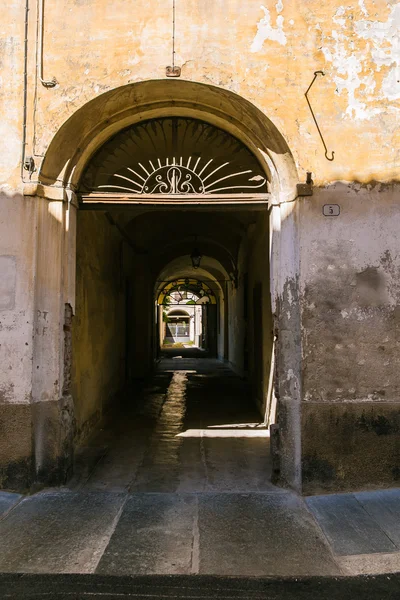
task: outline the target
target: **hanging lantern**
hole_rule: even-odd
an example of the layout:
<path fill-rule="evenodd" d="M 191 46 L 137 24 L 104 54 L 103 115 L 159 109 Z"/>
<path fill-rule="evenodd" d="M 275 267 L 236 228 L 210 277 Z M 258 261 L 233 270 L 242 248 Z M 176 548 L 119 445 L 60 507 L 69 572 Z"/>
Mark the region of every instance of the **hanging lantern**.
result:
<path fill-rule="evenodd" d="M 202 256 L 198 248 L 194 248 L 190 256 L 192 263 L 193 268 L 196 269 L 200 267 Z"/>

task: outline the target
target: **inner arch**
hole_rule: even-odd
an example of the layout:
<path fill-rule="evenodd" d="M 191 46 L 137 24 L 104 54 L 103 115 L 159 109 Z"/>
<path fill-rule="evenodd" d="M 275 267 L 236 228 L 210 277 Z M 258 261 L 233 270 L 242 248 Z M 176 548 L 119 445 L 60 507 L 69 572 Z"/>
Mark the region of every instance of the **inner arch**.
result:
<path fill-rule="evenodd" d="M 162 349 L 167 332 L 164 322 L 165 319 L 169 320 L 174 308 L 184 308 L 190 311 L 190 327 L 188 333 L 191 343 L 207 352 L 209 356 L 217 356 L 222 359 L 224 355 L 227 332 L 226 313 L 226 295 L 224 291 L 226 283 L 230 281 L 228 273 L 218 259 L 209 255 L 202 256 L 201 267 L 194 269 L 189 255 L 177 255 L 174 259 L 165 262 L 157 277 L 155 288 L 155 297 L 158 308 L 158 343 Z M 178 297 L 175 296 L 175 290 L 178 290 Z"/>

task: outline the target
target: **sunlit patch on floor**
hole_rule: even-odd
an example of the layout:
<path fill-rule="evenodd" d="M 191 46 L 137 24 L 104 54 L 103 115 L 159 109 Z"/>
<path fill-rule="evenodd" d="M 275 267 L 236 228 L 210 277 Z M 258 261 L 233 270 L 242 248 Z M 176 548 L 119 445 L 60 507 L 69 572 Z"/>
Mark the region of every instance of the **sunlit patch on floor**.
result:
<path fill-rule="evenodd" d="M 269 429 L 229 429 L 223 428 L 221 429 L 189 429 L 178 434 L 177 437 L 194 438 L 199 438 L 203 437 L 208 438 L 270 438 Z"/>

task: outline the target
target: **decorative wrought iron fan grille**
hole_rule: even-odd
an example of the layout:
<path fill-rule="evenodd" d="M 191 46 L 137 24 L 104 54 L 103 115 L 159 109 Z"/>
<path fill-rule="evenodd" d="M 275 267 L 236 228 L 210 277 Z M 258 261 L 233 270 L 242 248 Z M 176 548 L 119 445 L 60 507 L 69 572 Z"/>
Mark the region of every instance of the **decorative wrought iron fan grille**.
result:
<path fill-rule="evenodd" d="M 200 280 L 191 278 L 187 278 L 183 279 L 178 279 L 167 283 L 159 294 L 157 301 L 158 304 L 171 306 L 172 305 L 180 305 L 207 304 L 216 304 L 216 298 L 210 287 L 204 282 Z"/>
<path fill-rule="evenodd" d="M 130 193 L 139 195 L 156 194 L 169 194 L 174 195 L 197 194 L 201 195 L 216 194 L 267 193 L 267 179 L 256 158 L 242 142 L 226 132 L 200 120 L 173 117 L 145 121 L 134 125 L 120 132 L 106 143 L 94 156 L 88 165 L 81 181 L 80 191 L 85 193 L 90 192 Z"/>

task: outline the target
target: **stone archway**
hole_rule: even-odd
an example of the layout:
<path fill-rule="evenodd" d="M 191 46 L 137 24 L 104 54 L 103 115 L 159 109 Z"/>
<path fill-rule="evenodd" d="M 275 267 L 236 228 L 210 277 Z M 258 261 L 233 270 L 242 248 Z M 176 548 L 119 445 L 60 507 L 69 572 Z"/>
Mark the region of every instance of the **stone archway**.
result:
<path fill-rule="evenodd" d="M 65 330 L 64 306 L 75 307 L 76 194 L 81 177 L 90 159 L 114 134 L 130 125 L 146 119 L 165 117 L 184 117 L 202 120 L 226 131 L 242 142 L 258 160 L 268 177 L 271 187 L 270 234 L 271 295 L 277 360 L 275 370 L 277 395 L 279 399 L 281 462 L 281 479 L 295 489 L 301 489 L 300 463 L 300 312 L 298 301 L 297 279 L 298 275 L 296 203 L 296 168 L 290 151 L 283 137 L 270 120 L 247 100 L 217 87 L 189 82 L 160 80 L 133 84 L 105 93 L 79 109 L 58 131 L 48 149 L 39 173 L 41 185 L 35 192 L 42 197 L 43 213 L 39 226 L 39 235 L 46 239 L 46 251 L 39 256 L 36 295 L 39 300 L 44 296 L 42 272 L 52 294 L 45 300 L 51 304 L 55 318 L 51 333 L 53 350 L 58 349 L 58 358 L 36 381 L 36 394 L 42 398 L 45 408 L 37 412 L 35 446 L 37 470 L 45 482 L 49 473 L 58 473 L 59 480 L 64 477 L 63 466 L 72 452 L 70 427 L 66 427 L 51 440 L 45 439 L 42 434 L 44 423 L 52 422 L 54 430 L 60 431 L 59 423 L 71 412 L 70 389 L 64 383 L 68 378 L 67 350 Z M 36 359 L 41 361 L 47 353 L 45 341 L 37 338 L 35 348 Z M 58 399 L 52 394 L 55 404 L 45 406 L 46 396 L 57 378 Z M 49 274 L 47 257 L 50 252 L 55 258 L 54 268 Z"/>
<path fill-rule="evenodd" d="M 281 201 L 293 199 L 296 195 L 297 173 L 293 158 L 285 140 L 271 120 L 254 105 L 233 92 L 214 86 L 185 81 L 155 80 L 132 84 L 106 92 L 86 104 L 70 117 L 53 138 L 40 169 L 40 181 L 47 186 L 62 182 L 64 186 L 75 189 L 90 157 L 108 140 L 116 133 L 133 124 L 147 119 L 176 116 L 199 119 L 221 128 L 241 140 L 258 159 L 269 176 L 273 193 L 279 196 Z"/>

